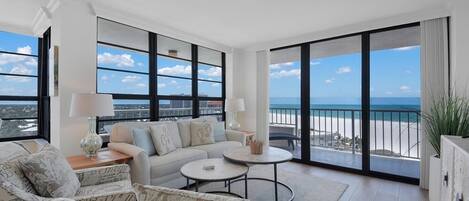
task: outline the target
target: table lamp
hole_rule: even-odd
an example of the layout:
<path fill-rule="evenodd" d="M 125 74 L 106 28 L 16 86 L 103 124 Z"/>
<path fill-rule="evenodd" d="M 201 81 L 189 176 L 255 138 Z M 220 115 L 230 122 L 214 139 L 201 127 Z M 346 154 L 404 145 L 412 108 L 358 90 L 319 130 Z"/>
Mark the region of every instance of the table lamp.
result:
<path fill-rule="evenodd" d="M 236 119 L 237 117 L 237 112 L 245 111 L 245 106 L 244 99 L 240 98 L 235 98 L 231 99 L 227 99 L 225 102 L 225 112 L 229 112 L 229 113 L 231 116 L 228 126 L 231 129 L 236 130 L 240 128 L 240 124 L 238 123 Z"/>
<path fill-rule="evenodd" d="M 88 119 L 89 126 L 87 135 L 80 141 L 80 146 L 84 152 L 87 157 L 95 157 L 98 151 L 102 145 L 102 140 L 100 136 L 96 133 L 96 116 L 114 116 L 114 111 L 113 104 L 112 95 L 107 94 L 81 93 L 76 93 L 72 95 L 70 113 L 70 117 L 87 117 Z"/>

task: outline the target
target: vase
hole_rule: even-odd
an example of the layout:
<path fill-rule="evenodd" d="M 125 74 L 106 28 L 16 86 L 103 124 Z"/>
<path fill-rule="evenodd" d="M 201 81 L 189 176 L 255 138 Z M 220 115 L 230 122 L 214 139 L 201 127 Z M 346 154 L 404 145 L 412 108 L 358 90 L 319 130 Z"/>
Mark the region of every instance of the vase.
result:
<path fill-rule="evenodd" d="M 85 156 L 89 158 L 94 157 L 96 157 L 98 151 L 102 146 L 102 139 L 96 132 L 96 118 L 90 118 L 88 119 L 89 125 L 89 127 L 87 135 L 80 141 L 80 146 L 85 154 Z"/>

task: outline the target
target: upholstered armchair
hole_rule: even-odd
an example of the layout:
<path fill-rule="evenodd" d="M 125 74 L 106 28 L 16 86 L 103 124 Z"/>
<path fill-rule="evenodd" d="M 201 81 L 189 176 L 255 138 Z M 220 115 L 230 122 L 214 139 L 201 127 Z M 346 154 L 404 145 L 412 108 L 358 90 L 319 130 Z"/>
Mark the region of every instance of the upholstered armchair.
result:
<path fill-rule="evenodd" d="M 132 185 L 130 179 L 129 166 L 125 164 L 116 165 L 76 170 L 75 173 L 80 183 L 80 187 L 74 197 L 68 198 L 47 198 L 34 194 L 35 190 L 25 187 L 29 181 L 23 175 L 21 170 L 17 169 L 11 174 L 0 174 L 0 201 L 17 201 L 21 200 L 30 201 L 67 201 L 71 200 L 84 201 L 106 200 L 107 201 L 149 201 L 170 200 L 193 201 L 235 201 L 243 199 L 224 197 L 226 196 L 213 195 L 160 187 L 150 186 L 145 186 L 137 184 Z M 40 151 L 47 142 L 43 140 L 26 140 L 28 141 L 0 142 L 0 171 L 5 171 L 4 164 L 13 161 L 19 157 Z"/>

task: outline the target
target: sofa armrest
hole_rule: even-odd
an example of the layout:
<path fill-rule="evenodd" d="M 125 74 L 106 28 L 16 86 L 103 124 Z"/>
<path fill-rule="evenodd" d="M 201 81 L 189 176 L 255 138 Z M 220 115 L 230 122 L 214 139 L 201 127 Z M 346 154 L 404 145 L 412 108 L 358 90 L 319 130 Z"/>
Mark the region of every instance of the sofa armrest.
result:
<path fill-rule="evenodd" d="M 228 197 L 220 195 L 201 193 L 190 191 L 175 189 L 168 188 L 157 186 L 142 185 L 138 184 L 134 184 L 134 189 L 138 197 L 138 201 L 160 201 L 173 200 L 196 201 L 241 201 L 246 200 L 240 198 Z"/>
<path fill-rule="evenodd" d="M 131 179 L 132 183 L 150 184 L 150 164 L 148 156 L 146 152 L 142 149 L 136 146 L 130 144 L 124 143 L 109 143 L 108 146 L 111 150 L 113 150 L 124 153 L 133 157 L 129 162 Z"/>
<path fill-rule="evenodd" d="M 243 132 L 232 130 L 225 130 L 225 134 L 227 138 L 228 141 L 236 141 L 240 142 L 244 147 L 246 144 L 246 136 Z"/>
<path fill-rule="evenodd" d="M 138 200 L 137 197 L 136 193 L 132 190 L 123 190 L 125 191 L 115 192 L 106 192 L 101 194 L 95 195 L 88 195 L 84 196 L 74 197 L 73 200 L 78 201 L 98 201 L 102 200 L 111 201 L 117 200 L 128 201 Z"/>
<path fill-rule="evenodd" d="M 129 175 L 130 169 L 127 164 L 122 164 L 120 165 L 116 165 L 100 167 L 91 168 L 83 169 L 75 171 L 76 174 L 80 182 L 82 187 L 86 186 L 103 184 L 104 183 L 108 183 L 125 180 L 130 180 L 130 173 Z"/>

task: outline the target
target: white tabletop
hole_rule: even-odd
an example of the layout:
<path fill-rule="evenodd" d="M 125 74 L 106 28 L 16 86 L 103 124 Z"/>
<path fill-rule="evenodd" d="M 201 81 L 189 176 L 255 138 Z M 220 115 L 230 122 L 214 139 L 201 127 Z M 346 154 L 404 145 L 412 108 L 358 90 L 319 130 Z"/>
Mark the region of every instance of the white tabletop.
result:
<path fill-rule="evenodd" d="M 285 150 L 273 147 L 269 147 L 263 150 L 263 153 L 258 155 L 256 154 L 251 154 L 249 145 L 248 147 L 244 147 L 225 151 L 224 153 L 224 157 L 230 160 L 237 162 L 247 163 L 254 164 L 270 164 L 281 163 L 289 161 L 293 158 L 293 155 L 289 152 Z"/>
<path fill-rule="evenodd" d="M 182 167 L 180 171 L 182 175 L 186 177 L 194 180 L 205 181 L 222 181 L 237 178 L 244 175 L 248 172 L 249 168 L 245 165 L 232 163 L 222 158 L 216 158 L 212 159 L 204 159 L 191 162 L 186 164 Z M 216 167 L 212 170 L 205 170 L 204 167 L 208 165 L 213 165 Z"/>

